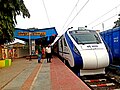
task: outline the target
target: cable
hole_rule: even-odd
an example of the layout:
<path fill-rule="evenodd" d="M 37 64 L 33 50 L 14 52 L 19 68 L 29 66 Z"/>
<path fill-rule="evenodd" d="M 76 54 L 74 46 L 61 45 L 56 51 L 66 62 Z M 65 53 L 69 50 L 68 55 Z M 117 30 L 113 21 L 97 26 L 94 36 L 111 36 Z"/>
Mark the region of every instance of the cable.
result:
<path fill-rule="evenodd" d="M 71 12 L 63 26 L 62 29 L 64 28 L 70 17 L 77 6 L 77 5 L 79 2 L 79 0 L 78 0 Z"/>
<path fill-rule="evenodd" d="M 97 26 L 106 21 L 107 21 L 112 18 L 118 15 L 119 14 L 116 14 L 111 17 L 103 21 L 92 27 L 93 28 Z"/>
<path fill-rule="evenodd" d="M 115 9 L 120 6 L 120 4 L 118 5 L 109 11 L 98 18 L 87 25 L 87 26 L 90 25 L 95 22 L 101 18 Z"/>
<path fill-rule="evenodd" d="M 47 10 L 45 6 L 44 0 L 42 0 L 44 7 L 47 17 L 49 24 L 51 27 L 50 21 L 48 15 Z"/>
<path fill-rule="evenodd" d="M 70 25 L 77 16 L 83 9 L 87 4 L 89 1 L 90 0 L 88 0 L 78 12 L 73 18 L 70 22 L 65 29 Z"/>

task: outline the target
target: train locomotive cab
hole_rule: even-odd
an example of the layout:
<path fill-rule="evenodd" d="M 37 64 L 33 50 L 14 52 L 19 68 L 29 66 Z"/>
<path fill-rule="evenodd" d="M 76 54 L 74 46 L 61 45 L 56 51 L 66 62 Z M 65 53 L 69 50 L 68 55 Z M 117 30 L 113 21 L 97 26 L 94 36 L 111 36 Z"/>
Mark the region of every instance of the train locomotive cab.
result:
<path fill-rule="evenodd" d="M 99 34 L 98 32 L 97 34 L 97 32 L 93 30 L 89 30 L 85 29 L 86 30 L 80 29 L 76 29 L 78 30 L 69 30 L 60 38 L 58 42 L 60 52 L 59 50 L 60 57 L 61 56 L 66 59 L 70 66 L 71 67 L 79 69 L 79 75 L 81 76 L 85 75 L 98 74 L 105 74 L 105 67 L 107 67 L 110 63 L 110 58 L 109 54 L 110 55 L 107 50 L 104 43 L 101 38 Z"/>

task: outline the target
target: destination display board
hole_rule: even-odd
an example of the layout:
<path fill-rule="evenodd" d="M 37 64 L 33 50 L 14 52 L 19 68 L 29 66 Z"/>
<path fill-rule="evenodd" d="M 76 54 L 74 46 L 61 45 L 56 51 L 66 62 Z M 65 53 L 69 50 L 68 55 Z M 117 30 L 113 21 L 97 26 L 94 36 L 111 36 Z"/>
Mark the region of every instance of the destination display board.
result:
<path fill-rule="evenodd" d="M 30 36 L 28 35 L 35 36 L 46 36 L 46 32 L 18 32 L 18 35 L 21 36 Z"/>
<path fill-rule="evenodd" d="M 14 37 L 22 40 L 26 40 L 33 39 L 33 40 L 38 39 L 45 37 L 49 37 L 54 35 L 55 36 L 59 35 L 58 34 L 55 28 L 56 27 L 52 27 L 50 28 L 39 29 L 35 29 L 29 30 L 31 29 L 25 29 L 15 28 Z"/>

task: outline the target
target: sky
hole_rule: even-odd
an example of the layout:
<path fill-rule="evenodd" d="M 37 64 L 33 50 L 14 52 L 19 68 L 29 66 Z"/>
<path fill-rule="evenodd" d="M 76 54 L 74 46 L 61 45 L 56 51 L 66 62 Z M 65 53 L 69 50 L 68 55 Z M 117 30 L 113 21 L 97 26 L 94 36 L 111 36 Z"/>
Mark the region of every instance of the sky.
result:
<path fill-rule="evenodd" d="M 17 16 L 17 23 L 16 28 L 23 28 L 21 29 L 33 28 L 33 27 L 41 29 L 44 28 L 55 27 L 58 33 L 58 35 L 60 35 L 66 31 L 69 27 L 82 27 L 87 26 L 87 28 L 97 30 L 104 31 L 102 30 L 107 30 L 113 27 L 114 25 L 114 20 L 115 22 L 118 18 L 118 14 L 120 13 L 120 0 L 24 0 L 25 5 L 29 11 L 31 16 L 30 18 L 25 18 L 25 19 L 21 16 Z"/>

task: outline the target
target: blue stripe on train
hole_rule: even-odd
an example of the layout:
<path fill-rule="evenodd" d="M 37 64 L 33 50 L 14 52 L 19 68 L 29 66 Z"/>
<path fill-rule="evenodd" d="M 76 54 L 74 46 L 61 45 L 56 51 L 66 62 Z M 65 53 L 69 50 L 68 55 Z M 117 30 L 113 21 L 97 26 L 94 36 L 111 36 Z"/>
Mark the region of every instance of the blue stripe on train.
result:
<path fill-rule="evenodd" d="M 75 45 L 74 45 L 72 41 L 69 37 L 66 31 L 65 35 L 66 39 L 71 51 L 74 58 L 75 66 L 76 67 L 80 69 L 81 68 L 83 68 L 83 60 L 80 54 L 77 54 L 74 50 Z"/>

